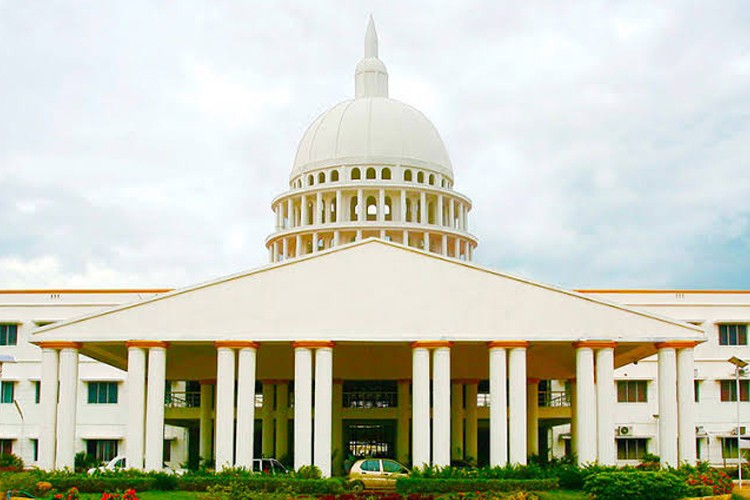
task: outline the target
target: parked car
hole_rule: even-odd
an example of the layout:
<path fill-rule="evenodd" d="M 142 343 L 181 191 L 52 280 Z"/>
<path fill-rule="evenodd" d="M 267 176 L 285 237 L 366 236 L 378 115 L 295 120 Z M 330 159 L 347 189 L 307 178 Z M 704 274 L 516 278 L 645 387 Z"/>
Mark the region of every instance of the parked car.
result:
<path fill-rule="evenodd" d="M 127 469 L 126 456 L 117 456 L 102 466 L 88 469 L 87 473 L 90 475 L 99 472 L 114 472 Z M 165 465 L 161 471 L 169 474 L 182 475 L 186 473 L 187 469 L 173 469 Z"/>
<path fill-rule="evenodd" d="M 272 458 L 260 458 L 256 459 L 253 459 L 253 465 L 252 469 L 254 472 L 258 472 L 266 474 L 286 474 L 289 472 L 287 468 L 276 459 Z"/>
<path fill-rule="evenodd" d="M 352 466 L 347 477 L 351 488 L 355 492 L 362 491 L 366 489 L 395 489 L 397 478 L 407 477 L 410 472 L 408 468 L 396 461 L 391 459 L 368 458 L 356 461 Z"/>

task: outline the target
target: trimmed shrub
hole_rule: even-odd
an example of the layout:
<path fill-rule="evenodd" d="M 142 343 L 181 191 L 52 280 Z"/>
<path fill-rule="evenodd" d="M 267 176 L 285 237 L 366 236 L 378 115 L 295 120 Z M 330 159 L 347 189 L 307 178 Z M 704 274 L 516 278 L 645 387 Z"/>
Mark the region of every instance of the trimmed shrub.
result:
<path fill-rule="evenodd" d="M 399 493 L 407 495 L 418 493 L 440 493 L 463 492 L 501 492 L 550 490 L 559 487 L 557 478 L 537 479 L 461 479 L 421 478 L 409 477 L 407 478 L 399 478 L 396 482 L 396 488 Z"/>
<path fill-rule="evenodd" d="M 688 486 L 706 486 L 711 488 L 711 495 L 720 495 L 732 493 L 733 485 L 731 477 L 723 471 L 719 469 L 713 468 L 706 462 L 702 462 L 695 466 L 684 465 L 674 471 L 680 475 Z"/>
<path fill-rule="evenodd" d="M 24 467 L 24 463 L 22 459 L 18 456 L 13 454 L 0 454 L 0 471 L 13 471 L 18 472 L 22 471 Z"/>
<path fill-rule="evenodd" d="M 41 480 L 41 475 L 35 471 L 28 472 L 0 472 L 0 492 L 6 492 L 12 490 L 23 490 L 31 493 L 35 491 L 37 483 Z"/>
<path fill-rule="evenodd" d="M 590 495 L 594 495 L 597 500 L 613 500 L 647 498 L 651 500 L 675 500 L 684 497 L 690 493 L 689 489 L 680 476 L 672 472 L 662 471 L 615 471 L 589 475 L 585 480 L 583 490 Z"/>

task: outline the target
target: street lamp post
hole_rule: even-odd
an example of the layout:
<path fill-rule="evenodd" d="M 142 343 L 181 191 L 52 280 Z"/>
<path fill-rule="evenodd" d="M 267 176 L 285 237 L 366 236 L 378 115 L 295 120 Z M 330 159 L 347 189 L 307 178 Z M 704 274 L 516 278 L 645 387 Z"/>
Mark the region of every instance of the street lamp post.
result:
<path fill-rule="evenodd" d="M 740 371 L 749 364 L 738 357 L 734 356 L 727 361 L 735 366 L 736 398 L 737 427 L 736 431 L 737 437 L 738 459 L 738 472 L 739 488 L 742 488 L 742 468 L 741 443 L 741 427 L 740 404 L 741 400 L 740 393 Z"/>

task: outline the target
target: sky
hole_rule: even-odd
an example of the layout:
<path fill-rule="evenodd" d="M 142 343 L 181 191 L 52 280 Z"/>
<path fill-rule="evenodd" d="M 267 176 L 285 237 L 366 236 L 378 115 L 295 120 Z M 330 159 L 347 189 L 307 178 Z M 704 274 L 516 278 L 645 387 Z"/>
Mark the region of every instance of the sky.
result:
<path fill-rule="evenodd" d="M 361 57 L 368 14 L 375 16 L 382 59 L 390 74 L 390 96 L 423 110 L 439 130 L 453 161 L 455 189 L 474 200 L 469 229 L 479 240 L 475 263 L 544 282 L 572 288 L 673 288 L 750 289 L 750 11 L 745 1 L 528 1 L 416 2 L 366 1 L 266 2 L 209 0 L 100 2 L 0 0 L 0 288 L 180 287 L 267 264 L 264 240 L 275 228 L 269 202 L 286 189 L 298 141 L 317 114 L 353 96 L 353 69 Z"/>

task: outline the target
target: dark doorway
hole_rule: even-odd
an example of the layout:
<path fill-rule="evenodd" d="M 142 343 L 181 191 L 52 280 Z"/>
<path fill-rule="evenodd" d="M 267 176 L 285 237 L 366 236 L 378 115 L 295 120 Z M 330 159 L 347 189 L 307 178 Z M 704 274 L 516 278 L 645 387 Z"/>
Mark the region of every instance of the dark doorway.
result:
<path fill-rule="evenodd" d="M 395 446 L 396 420 L 344 420 L 344 443 L 345 457 L 366 457 L 395 458 L 396 454 Z"/>

